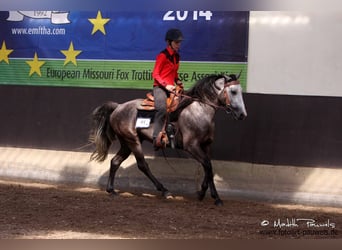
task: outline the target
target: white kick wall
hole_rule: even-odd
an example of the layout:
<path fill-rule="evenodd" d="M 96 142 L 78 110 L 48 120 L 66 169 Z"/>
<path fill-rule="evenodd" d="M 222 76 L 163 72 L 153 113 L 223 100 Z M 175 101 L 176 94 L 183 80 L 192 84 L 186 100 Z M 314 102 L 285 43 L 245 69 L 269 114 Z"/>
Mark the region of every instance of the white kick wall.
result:
<path fill-rule="evenodd" d="M 250 17 L 248 64 L 247 92 L 252 93 L 278 94 L 301 95 L 330 96 L 342 96 L 342 11 L 332 11 L 314 12 L 292 11 L 288 12 L 268 11 L 250 11 Z"/>

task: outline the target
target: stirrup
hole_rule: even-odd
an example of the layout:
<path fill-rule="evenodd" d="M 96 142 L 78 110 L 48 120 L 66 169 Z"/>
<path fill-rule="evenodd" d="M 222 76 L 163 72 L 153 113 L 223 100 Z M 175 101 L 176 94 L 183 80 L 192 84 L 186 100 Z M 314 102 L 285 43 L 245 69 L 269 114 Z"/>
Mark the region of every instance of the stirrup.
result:
<path fill-rule="evenodd" d="M 165 131 L 161 131 L 155 139 L 153 143 L 156 150 L 158 150 L 160 148 L 166 148 L 166 147 L 168 144 L 169 143 L 167 135 Z"/>
<path fill-rule="evenodd" d="M 168 138 L 169 143 L 171 148 L 174 149 L 175 147 L 175 129 L 173 124 L 172 123 L 168 123 L 166 126 L 166 134 Z"/>

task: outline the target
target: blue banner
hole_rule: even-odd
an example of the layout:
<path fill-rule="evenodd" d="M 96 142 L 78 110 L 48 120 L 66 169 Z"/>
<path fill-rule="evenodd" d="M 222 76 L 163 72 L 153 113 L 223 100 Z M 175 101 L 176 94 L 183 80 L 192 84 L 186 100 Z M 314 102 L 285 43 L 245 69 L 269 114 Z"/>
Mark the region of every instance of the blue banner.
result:
<path fill-rule="evenodd" d="M 59 85 L 55 75 L 66 74 L 58 80 L 64 81 L 61 85 L 75 85 L 64 80 L 84 80 L 83 76 L 85 71 L 105 71 L 105 73 L 94 73 L 98 76 L 107 74 L 113 77 L 95 77 L 91 80 L 101 80 L 98 86 L 103 86 L 103 80 L 109 80 L 115 85 L 115 80 L 139 80 L 136 76 L 123 79 L 118 77 L 120 65 L 112 63 L 119 61 L 123 63 L 129 61 L 133 63 L 130 67 L 136 68 L 137 64 L 144 65 L 143 74 L 149 75 L 148 79 L 144 77 L 143 81 L 150 81 L 150 75 L 156 55 L 166 47 L 165 34 L 169 28 L 177 28 L 183 31 L 184 37 L 180 53 L 182 62 L 186 62 L 183 67 L 184 75 L 192 75 L 199 63 L 212 63 L 247 64 L 248 40 L 248 26 L 249 12 L 202 11 L 164 11 L 142 12 L 93 11 L 0 11 L 0 47 L 0 71 L 6 71 L 6 78 L 0 79 L 0 83 L 15 83 L 15 79 L 9 80 L 8 76 L 16 77 L 15 73 L 9 75 L 8 70 L 18 71 L 20 68 L 27 71 L 28 80 L 24 76 L 16 83 L 32 84 L 32 77 L 41 77 L 37 83 L 48 85 L 51 78 L 55 80 L 53 84 Z M 205 64 L 209 67 L 204 73 L 219 72 L 224 69 L 211 64 Z M 198 79 L 194 78 L 188 77 L 189 81 Z"/>

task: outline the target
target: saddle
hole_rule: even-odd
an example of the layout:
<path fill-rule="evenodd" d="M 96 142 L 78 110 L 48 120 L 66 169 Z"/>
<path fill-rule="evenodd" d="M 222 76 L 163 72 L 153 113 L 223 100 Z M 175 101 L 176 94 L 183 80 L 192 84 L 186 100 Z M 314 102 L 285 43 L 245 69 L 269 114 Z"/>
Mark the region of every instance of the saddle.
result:
<path fill-rule="evenodd" d="M 182 94 L 184 89 L 183 88 L 182 86 L 177 85 L 176 88 L 175 92 L 171 92 L 169 97 L 168 97 L 166 101 L 167 103 L 167 112 L 170 113 L 176 110 L 177 107 L 180 101 L 181 94 Z M 150 111 L 155 110 L 154 96 L 153 96 L 151 92 L 150 92 L 146 94 L 146 98 L 140 103 L 139 110 L 143 110 Z"/>
<path fill-rule="evenodd" d="M 175 147 L 174 136 L 175 131 L 172 124 L 165 121 L 164 127 L 157 137 L 157 144 L 155 145 L 156 149 L 159 148 L 165 148 L 169 144 L 173 149 Z M 141 102 L 138 108 L 138 116 L 148 116 L 153 117 L 151 118 L 147 118 L 152 120 L 154 116 L 155 106 L 154 97 L 151 92 L 146 94 L 146 98 Z M 166 101 L 167 107 L 167 113 L 170 114 L 176 110 L 180 102 L 183 91 L 184 90 L 182 86 L 177 85 L 175 92 L 170 93 L 170 94 Z M 154 114 L 148 114 L 152 112 Z M 149 127 L 150 122 L 148 122 Z"/>

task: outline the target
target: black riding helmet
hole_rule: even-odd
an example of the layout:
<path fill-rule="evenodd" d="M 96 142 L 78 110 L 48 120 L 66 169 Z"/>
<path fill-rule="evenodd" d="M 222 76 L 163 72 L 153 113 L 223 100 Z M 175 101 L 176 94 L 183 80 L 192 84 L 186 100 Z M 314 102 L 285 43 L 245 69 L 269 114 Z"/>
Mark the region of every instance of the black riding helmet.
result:
<path fill-rule="evenodd" d="M 165 39 L 167 41 L 182 41 L 184 39 L 183 36 L 182 32 L 178 29 L 176 29 L 172 28 L 174 29 L 170 29 L 166 32 Z"/>

